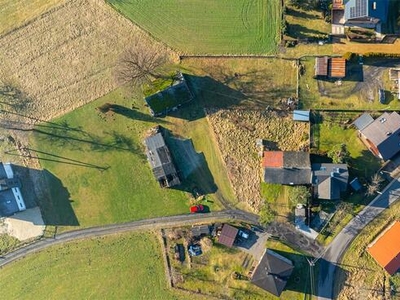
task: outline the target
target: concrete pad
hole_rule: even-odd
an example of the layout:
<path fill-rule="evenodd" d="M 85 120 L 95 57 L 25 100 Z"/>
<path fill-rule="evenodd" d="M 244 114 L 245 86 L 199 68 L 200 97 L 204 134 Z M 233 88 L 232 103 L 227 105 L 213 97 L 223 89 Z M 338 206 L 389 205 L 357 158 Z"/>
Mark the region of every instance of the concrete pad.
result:
<path fill-rule="evenodd" d="M 45 225 L 43 221 L 39 207 L 35 207 L 26 210 L 15 214 L 15 215 L 8 217 L 4 219 L 4 223 L 6 226 L 8 234 L 22 241 L 31 239 L 42 235 L 45 228 Z"/>
<path fill-rule="evenodd" d="M 304 224 L 298 223 L 300 224 L 296 224 L 295 229 L 300 232 L 304 235 L 314 240 L 317 238 L 318 234 L 318 232 L 317 232 L 306 225 Z"/>

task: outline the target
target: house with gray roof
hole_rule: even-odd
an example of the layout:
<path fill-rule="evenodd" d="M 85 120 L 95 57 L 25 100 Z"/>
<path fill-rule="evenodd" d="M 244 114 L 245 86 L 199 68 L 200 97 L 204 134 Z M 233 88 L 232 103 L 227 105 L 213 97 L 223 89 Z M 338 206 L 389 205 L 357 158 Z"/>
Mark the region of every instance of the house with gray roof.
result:
<path fill-rule="evenodd" d="M 316 198 L 327 200 L 339 200 L 341 193 L 347 190 L 348 181 L 349 175 L 348 169 L 346 164 L 317 163 L 312 164 L 312 184 L 314 188 L 314 194 Z"/>
<path fill-rule="evenodd" d="M 358 27 L 372 29 L 379 33 L 381 33 L 382 24 L 387 22 L 389 6 L 389 0 L 333 0 L 332 13 L 332 34 L 341 35 L 345 34 L 345 27 Z"/>
<path fill-rule="evenodd" d="M 269 183 L 288 185 L 297 185 L 310 184 L 311 180 L 311 170 L 310 155 L 308 152 L 282 151 L 265 151 L 263 154 L 263 159 L 262 164 L 264 171 L 264 182 Z"/>
<path fill-rule="evenodd" d="M 364 114 L 353 123 L 358 128 L 358 135 L 362 141 L 375 156 L 385 161 L 390 159 L 400 151 L 400 115 L 395 112 L 390 113 L 386 112 L 381 115 L 381 116 L 374 120 L 371 116 L 366 116 L 369 114 Z"/>
<path fill-rule="evenodd" d="M 181 184 L 170 153 L 168 148 L 160 131 L 157 133 L 145 139 L 146 151 L 147 158 L 151 167 L 154 176 L 159 183 L 161 187 L 170 187 Z"/>
<path fill-rule="evenodd" d="M 22 211 L 26 209 L 25 203 L 20 190 L 21 184 L 19 179 L 15 177 L 10 163 L 0 163 L 0 217 L 4 217 L 13 215 L 17 212 Z"/>
<path fill-rule="evenodd" d="M 290 260 L 279 254 L 267 248 L 262 258 L 256 267 L 251 279 L 251 283 L 261 288 L 278 297 L 280 296 L 286 285 L 288 280 L 294 269 L 294 265 Z"/>

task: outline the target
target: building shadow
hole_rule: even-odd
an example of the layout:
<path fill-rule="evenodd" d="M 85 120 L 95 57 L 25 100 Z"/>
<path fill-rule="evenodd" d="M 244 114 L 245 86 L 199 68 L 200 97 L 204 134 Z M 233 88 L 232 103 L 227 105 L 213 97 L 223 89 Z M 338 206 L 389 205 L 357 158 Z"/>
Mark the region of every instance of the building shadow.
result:
<path fill-rule="evenodd" d="M 26 213 L 17 213 L 9 217 L 10 218 L 22 220 L 38 225 L 53 225 L 57 226 L 61 225 L 66 226 L 79 226 L 78 220 L 71 205 L 72 201 L 68 190 L 64 187 L 61 181 L 52 173 L 45 169 L 44 170 L 28 168 L 20 165 L 12 164 L 12 167 L 15 178 L 19 179 L 21 183 L 20 188 L 22 197 L 24 201 L 27 210 L 39 207 L 42 216 L 43 222 L 37 217 L 38 213 L 34 214 Z"/>
<path fill-rule="evenodd" d="M 163 129 L 167 144 L 173 159 L 178 170 L 178 174 L 182 183 L 178 186 L 171 187 L 175 189 L 181 190 L 195 194 L 202 195 L 211 194 L 216 192 L 218 188 L 214 181 L 213 176 L 209 168 L 205 157 L 203 153 L 200 153 L 195 150 L 192 140 L 173 136 L 171 132 L 166 129 Z"/>
<path fill-rule="evenodd" d="M 38 203 L 41 209 L 43 219 L 46 225 L 61 226 L 79 226 L 79 223 L 71 204 L 73 201 L 70 196 L 68 189 L 63 185 L 62 181 L 49 171 L 47 169 L 43 169 L 41 175 L 43 179 L 44 183 L 44 188 L 48 187 L 48 193 L 45 194 L 43 198 L 39 199 Z"/>

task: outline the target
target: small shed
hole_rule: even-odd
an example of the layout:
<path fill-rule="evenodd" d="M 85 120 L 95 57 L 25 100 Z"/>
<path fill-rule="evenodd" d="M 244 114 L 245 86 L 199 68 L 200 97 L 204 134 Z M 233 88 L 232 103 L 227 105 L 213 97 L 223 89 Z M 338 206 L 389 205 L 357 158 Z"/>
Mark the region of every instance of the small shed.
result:
<path fill-rule="evenodd" d="M 310 120 L 310 111 L 308 110 L 294 110 L 293 113 L 293 119 L 294 121 L 309 122 Z"/>
<path fill-rule="evenodd" d="M 329 77 L 334 78 L 344 78 L 346 75 L 346 59 L 342 58 L 334 57 L 336 58 L 330 58 L 329 65 Z"/>
<path fill-rule="evenodd" d="M 224 245 L 230 248 L 231 247 L 232 247 L 234 243 L 239 230 L 236 228 L 228 224 L 224 224 L 223 226 L 219 237 L 218 240 L 219 243 Z"/>
<path fill-rule="evenodd" d="M 362 189 L 362 186 L 358 179 L 359 178 L 354 178 L 350 183 L 351 188 L 355 191 L 357 192 L 358 191 Z"/>
<path fill-rule="evenodd" d="M 329 60 L 327 56 L 323 56 L 325 57 L 319 57 L 315 58 L 315 76 L 327 76 L 328 74 L 328 60 Z"/>

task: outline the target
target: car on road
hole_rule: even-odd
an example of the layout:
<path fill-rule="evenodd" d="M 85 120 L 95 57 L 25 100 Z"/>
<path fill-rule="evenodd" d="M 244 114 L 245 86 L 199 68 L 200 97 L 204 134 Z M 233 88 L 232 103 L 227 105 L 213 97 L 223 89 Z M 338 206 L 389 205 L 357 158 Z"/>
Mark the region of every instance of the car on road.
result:
<path fill-rule="evenodd" d="M 204 206 L 200 204 L 199 205 L 195 205 L 190 207 L 190 212 L 193 213 L 199 213 L 204 212 Z"/>

